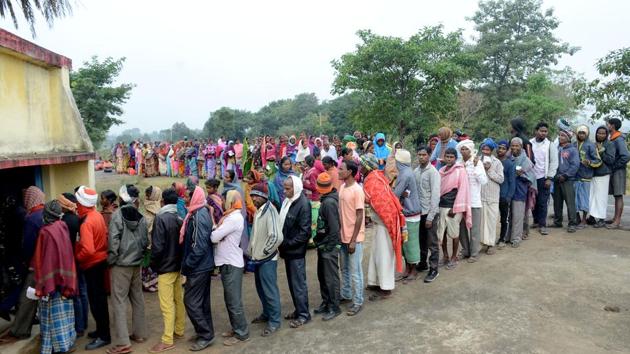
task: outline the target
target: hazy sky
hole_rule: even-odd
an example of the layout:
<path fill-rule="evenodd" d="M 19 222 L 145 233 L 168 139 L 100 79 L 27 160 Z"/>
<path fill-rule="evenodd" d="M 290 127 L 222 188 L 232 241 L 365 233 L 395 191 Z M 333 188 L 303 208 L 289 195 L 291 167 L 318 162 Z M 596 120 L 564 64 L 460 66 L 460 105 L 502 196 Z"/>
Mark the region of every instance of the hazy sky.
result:
<path fill-rule="evenodd" d="M 333 73 L 330 61 L 353 49 L 357 43 L 356 30 L 370 29 L 379 34 L 408 37 L 423 26 L 443 24 L 448 31 L 464 28 L 467 41 L 474 35 L 471 23 L 465 19 L 477 9 L 476 0 L 342 1 L 321 0 L 317 1 L 181 1 L 110 0 L 106 1 L 82 0 L 74 6 L 73 16 L 56 21 L 52 29 L 39 21 L 35 43 L 71 58 L 75 69 L 93 55 L 128 58 L 119 80 L 136 84 L 122 118 L 126 123 L 111 130 L 115 133 L 134 126 L 148 131 L 168 128 L 176 121 L 182 121 L 192 128 L 201 128 L 211 112 L 223 106 L 255 111 L 272 100 L 292 97 L 301 92 L 314 92 L 321 99 L 329 99 Z M 561 59 L 561 66 L 568 65 L 589 77 L 595 76 L 594 62 L 611 50 L 630 45 L 630 31 L 628 26 L 629 0 L 544 0 L 544 8 L 553 7 L 562 24 L 556 32 L 559 38 L 581 48 L 576 55 Z M 0 26 L 32 41 L 30 32 L 24 23 L 17 32 L 11 21 L 0 19 Z"/>

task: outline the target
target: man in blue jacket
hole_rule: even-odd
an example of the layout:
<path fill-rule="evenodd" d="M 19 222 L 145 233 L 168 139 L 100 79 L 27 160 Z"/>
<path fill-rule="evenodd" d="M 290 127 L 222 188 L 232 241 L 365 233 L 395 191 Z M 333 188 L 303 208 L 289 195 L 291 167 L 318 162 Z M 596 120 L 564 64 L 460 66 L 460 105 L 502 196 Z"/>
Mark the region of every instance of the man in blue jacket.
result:
<path fill-rule="evenodd" d="M 214 333 L 210 301 L 210 293 L 211 273 L 214 267 L 214 256 L 211 235 L 213 223 L 206 205 L 204 191 L 197 186 L 192 190 L 187 190 L 185 197 L 188 213 L 184 221 L 183 232 L 180 236 L 180 243 L 183 235 L 183 253 L 181 273 L 187 278 L 184 289 L 184 302 L 186 310 L 196 332 L 196 339 L 194 343 L 189 349 L 193 351 L 200 351 L 211 345 L 214 339 Z"/>
<path fill-rule="evenodd" d="M 509 239 L 508 234 L 510 230 L 509 224 L 510 222 L 509 217 L 511 209 L 511 203 L 514 195 L 516 182 L 515 165 L 513 160 L 507 153 L 509 150 L 509 144 L 506 140 L 502 140 L 497 143 L 497 158 L 503 163 L 504 179 L 500 186 L 500 197 L 499 201 L 500 219 L 500 227 L 499 248 L 501 249 L 505 247 L 505 241 Z"/>
<path fill-rule="evenodd" d="M 554 227 L 561 228 L 562 224 L 563 203 L 566 203 L 569 222 L 567 232 L 572 233 L 576 232 L 577 216 L 575 201 L 575 194 L 574 183 L 580 163 L 579 154 L 575 146 L 570 143 L 571 139 L 571 132 L 565 131 L 561 131 L 559 135 L 559 147 L 558 151 L 559 157 L 559 166 L 554 181 L 554 215 L 555 213 Z"/>

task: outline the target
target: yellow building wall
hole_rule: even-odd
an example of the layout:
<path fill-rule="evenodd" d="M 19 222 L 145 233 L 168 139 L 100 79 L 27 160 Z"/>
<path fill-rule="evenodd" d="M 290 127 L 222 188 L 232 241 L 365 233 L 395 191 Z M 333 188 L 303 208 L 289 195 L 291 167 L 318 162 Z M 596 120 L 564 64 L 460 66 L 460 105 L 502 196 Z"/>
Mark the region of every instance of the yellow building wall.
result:
<path fill-rule="evenodd" d="M 66 192 L 73 192 L 74 188 L 81 185 L 85 185 L 91 188 L 95 188 L 95 182 L 94 161 L 82 161 L 73 163 L 42 166 L 42 179 L 44 190 L 48 200 L 54 199 L 60 194 Z"/>
<path fill-rule="evenodd" d="M 69 84 L 69 73 L 68 68 L 50 67 L 31 61 L 4 48 L 0 48 L 0 120 L 2 124 L 0 131 L 0 156 L 70 152 L 92 152 L 93 148 L 73 98 Z"/>

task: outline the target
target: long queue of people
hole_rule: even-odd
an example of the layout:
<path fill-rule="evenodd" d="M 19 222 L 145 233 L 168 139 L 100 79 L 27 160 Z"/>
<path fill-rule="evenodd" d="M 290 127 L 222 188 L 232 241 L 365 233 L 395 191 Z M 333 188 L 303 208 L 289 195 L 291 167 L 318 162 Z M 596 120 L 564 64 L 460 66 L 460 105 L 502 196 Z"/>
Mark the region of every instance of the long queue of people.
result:
<path fill-rule="evenodd" d="M 200 186 L 196 175 L 163 191 L 153 185 L 142 194 L 135 185 L 123 185 L 118 192 L 97 192 L 84 186 L 44 204 L 44 195 L 36 186 L 26 189 L 23 202 L 27 212 L 23 243 L 28 269 L 13 325 L 3 341 L 29 337 L 34 315 L 39 314 L 43 353 L 72 351 L 76 338 L 86 334 L 88 305 L 97 326 L 86 349 L 91 350 L 107 346 L 109 354 L 131 353 L 132 343 L 147 341 L 142 274 L 156 273 L 157 291 L 164 323 L 163 336 L 150 350 L 155 354 L 175 348 L 175 340 L 183 337 L 186 313 L 196 331 L 190 351 L 204 350 L 216 340 L 209 298 L 214 271 L 220 274 L 231 330 L 221 334 L 227 347 L 250 340 L 250 324 L 263 324 L 262 337 L 272 336 L 286 320 L 292 329 L 307 325 L 316 314 L 328 322 L 343 313 L 354 317 L 364 309 L 364 290 L 370 291 L 367 301 L 390 299 L 396 284 L 413 283 L 425 270 L 424 283 L 436 281 L 440 268 L 453 269 L 463 260 L 475 264 L 481 252 L 491 255 L 508 245 L 516 249 L 530 234 L 529 214 L 541 235 L 547 235 L 548 198 L 553 195 L 553 227 L 563 227 L 563 209 L 566 204 L 569 234 L 585 228 L 591 216 L 593 227 L 619 228 L 625 191 L 626 168 L 630 155 L 619 131 L 621 121 L 613 119 L 595 131 L 595 142 L 590 142 L 588 126 L 571 127 L 564 121 L 558 121 L 558 143 L 548 140 L 548 124 L 539 122 L 531 139 L 526 136 L 522 119 L 514 119 L 510 141 L 486 138 L 479 145 L 443 126 L 430 145 L 415 148 L 417 167 L 412 168 L 413 154 L 398 142 L 388 145 L 382 133 L 363 143 L 361 152 L 355 139 L 348 138 L 339 160 L 330 156 L 330 144 L 323 154 L 314 154 L 307 144 L 294 155 L 284 154 L 276 166 L 274 155 L 266 156 L 266 167 L 254 165 L 243 170 L 243 183 L 239 183 L 238 170 L 224 170 L 223 182 L 211 177 Z M 306 256 L 309 245 L 317 250 L 317 278 L 322 302 L 311 312 L 307 287 Z M 261 311 L 250 323 L 245 315 L 242 292 L 243 273 L 253 272 Z M 279 258 L 283 258 L 294 311 L 282 315 L 277 270 Z M 374 228 L 365 283 L 362 264 L 367 223 Z M 615 213 L 607 225 L 606 209 L 609 192 L 615 199 Z M 132 307 L 132 329 L 127 326 L 127 301 Z M 103 211 L 95 209 L 99 199 Z M 144 215 L 139 205 L 144 198 Z M 113 323 L 108 323 L 111 308 Z"/>

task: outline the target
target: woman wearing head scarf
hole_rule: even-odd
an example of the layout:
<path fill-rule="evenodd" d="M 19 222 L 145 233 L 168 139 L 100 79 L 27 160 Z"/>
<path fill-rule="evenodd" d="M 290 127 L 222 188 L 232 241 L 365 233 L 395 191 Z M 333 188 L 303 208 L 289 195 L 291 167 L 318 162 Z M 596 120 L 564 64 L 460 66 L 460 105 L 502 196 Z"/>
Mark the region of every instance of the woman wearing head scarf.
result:
<path fill-rule="evenodd" d="M 286 270 L 290 292 L 293 300 L 295 311 L 285 316 L 285 319 L 291 320 L 290 326 L 297 329 L 311 320 L 308 302 L 308 293 L 306 281 L 306 265 L 305 258 L 308 242 L 311 238 L 311 210 L 309 201 L 303 193 L 303 187 L 301 179 L 294 175 L 289 175 L 284 182 L 283 186 L 285 198 L 279 215 L 279 219 L 284 239 L 279 248 L 281 257 L 285 259 Z"/>
<path fill-rule="evenodd" d="M 443 162 L 445 151 L 450 148 L 456 149 L 457 141 L 452 137 L 453 133 L 451 129 L 447 127 L 441 127 L 438 131 L 438 135 L 439 141 L 436 145 L 431 155 L 430 159 L 431 163 L 436 163 L 435 166 L 438 170 L 445 166 Z"/>
<path fill-rule="evenodd" d="M 207 179 L 211 179 L 215 178 L 216 174 L 216 146 L 211 139 L 207 144 L 206 144 L 202 154 L 205 156 L 205 171 Z"/>
<path fill-rule="evenodd" d="M 185 218 L 180 231 L 180 242 L 183 248 L 183 254 L 181 272 L 187 278 L 184 287 L 184 302 L 187 314 L 193 325 L 196 337 L 195 341 L 189 349 L 193 351 L 200 351 L 211 345 L 215 337 L 210 304 L 210 294 L 211 272 L 214 267 L 214 249 L 212 245 L 211 236 L 213 224 L 205 200 L 205 196 L 201 187 L 196 186 L 193 191 L 187 191 L 188 195 L 186 196 L 188 213 Z"/>
<path fill-rule="evenodd" d="M 608 138 L 608 130 L 605 126 L 601 126 L 596 129 L 595 140 L 596 149 L 598 156 L 602 159 L 602 164 L 598 167 L 594 168 L 589 197 L 590 203 L 590 215 L 594 217 L 596 221 L 595 228 L 602 228 L 606 226 L 605 222 L 608 200 L 608 193 L 610 177 L 615 160 L 615 155 L 614 148 Z"/>
<path fill-rule="evenodd" d="M 187 209 L 185 200 L 185 196 L 187 191 L 186 187 L 183 183 L 179 182 L 175 182 L 171 185 L 175 190 L 178 196 L 177 208 L 179 217 L 183 219 L 184 218 L 185 218 L 188 212 Z"/>
<path fill-rule="evenodd" d="M 283 202 L 285 197 L 284 192 L 284 181 L 292 175 L 296 174 L 293 172 L 290 158 L 285 156 L 281 159 L 280 163 L 279 168 L 274 179 L 274 183 L 281 203 Z"/>
<path fill-rule="evenodd" d="M 374 145 L 374 154 L 379 162 L 379 169 L 384 171 L 386 160 L 390 154 L 391 150 L 386 144 L 385 135 L 382 133 L 376 133 L 373 143 Z"/>
<path fill-rule="evenodd" d="M 305 161 L 305 158 L 311 154 L 308 144 L 308 143 L 305 138 L 304 140 L 300 140 L 297 148 L 297 152 L 295 160 L 295 162 L 300 163 Z"/>
<path fill-rule="evenodd" d="M 25 208 L 27 212 L 23 229 L 21 262 L 27 269 L 31 263 L 36 246 L 39 233 L 43 225 L 43 218 L 45 195 L 38 187 L 32 186 L 25 190 L 23 199 Z M 26 289 L 33 286 L 34 282 L 34 276 L 33 272 L 29 272 L 24 280 L 24 287 L 21 293 L 18 308 L 15 319 L 8 334 L 1 339 L 8 342 L 24 338 L 28 338 L 31 334 L 32 324 L 37 311 L 37 302 L 26 297 Z"/>
<path fill-rule="evenodd" d="M 490 138 L 486 138 L 481 145 L 481 151 L 482 155 L 481 162 L 486 172 L 488 180 L 486 184 L 481 186 L 482 217 L 481 220 L 482 224 L 481 229 L 481 244 L 487 246 L 486 253 L 490 255 L 495 254 L 496 236 L 496 227 L 499 214 L 500 186 L 504 179 L 503 166 L 501 162 L 491 154 L 496 148 L 496 143 Z"/>
<path fill-rule="evenodd" d="M 76 268 L 73 255 L 73 250 L 67 226 L 61 219 L 62 213 L 61 204 L 54 200 L 47 203 L 43 212 L 43 220 L 44 224 L 40 230 L 32 262 L 35 283 L 34 287 L 36 296 L 40 298 L 39 303 L 39 310 L 41 341 L 40 352 L 45 354 L 67 352 L 73 349 L 76 336 L 74 316 L 73 298 L 77 293 L 77 287 Z"/>
<path fill-rule="evenodd" d="M 145 211 L 144 215 L 148 230 L 148 234 L 151 235 L 155 217 L 162 207 L 161 202 L 162 190 L 156 186 L 150 186 L 145 191 L 145 196 L 144 207 Z M 146 254 L 142 264 L 142 276 L 143 290 L 149 292 L 157 292 L 157 279 L 158 275 L 150 268 L 150 252 L 146 253 Z"/>
<path fill-rule="evenodd" d="M 242 281 L 244 264 L 243 249 L 239 246 L 244 226 L 244 220 L 241 211 L 243 204 L 240 193 L 232 189 L 226 194 L 225 207 L 225 213 L 211 234 L 212 243 L 216 245 L 214 257 L 215 266 L 219 268 L 223 285 L 225 302 L 232 328 L 228 333 L 228 338 L 223 342 L 227 346 L 231 346 L 243 341 L 248 340 L 249 336 L 248 324 L 244 312 L 242 300 Z"/>
<path fill-rule="evenodd" d="M 395 157 L 397 151 L 403 148 L 402 143 L 396 140 L 393 145 L 393 150 L 392 148 L 389 155 L 386 159 L 385 170 L 385 175 L 391 182 L 389 183 L 393 186 L 395 182 L 398 175 L 397 162 Z"/>

